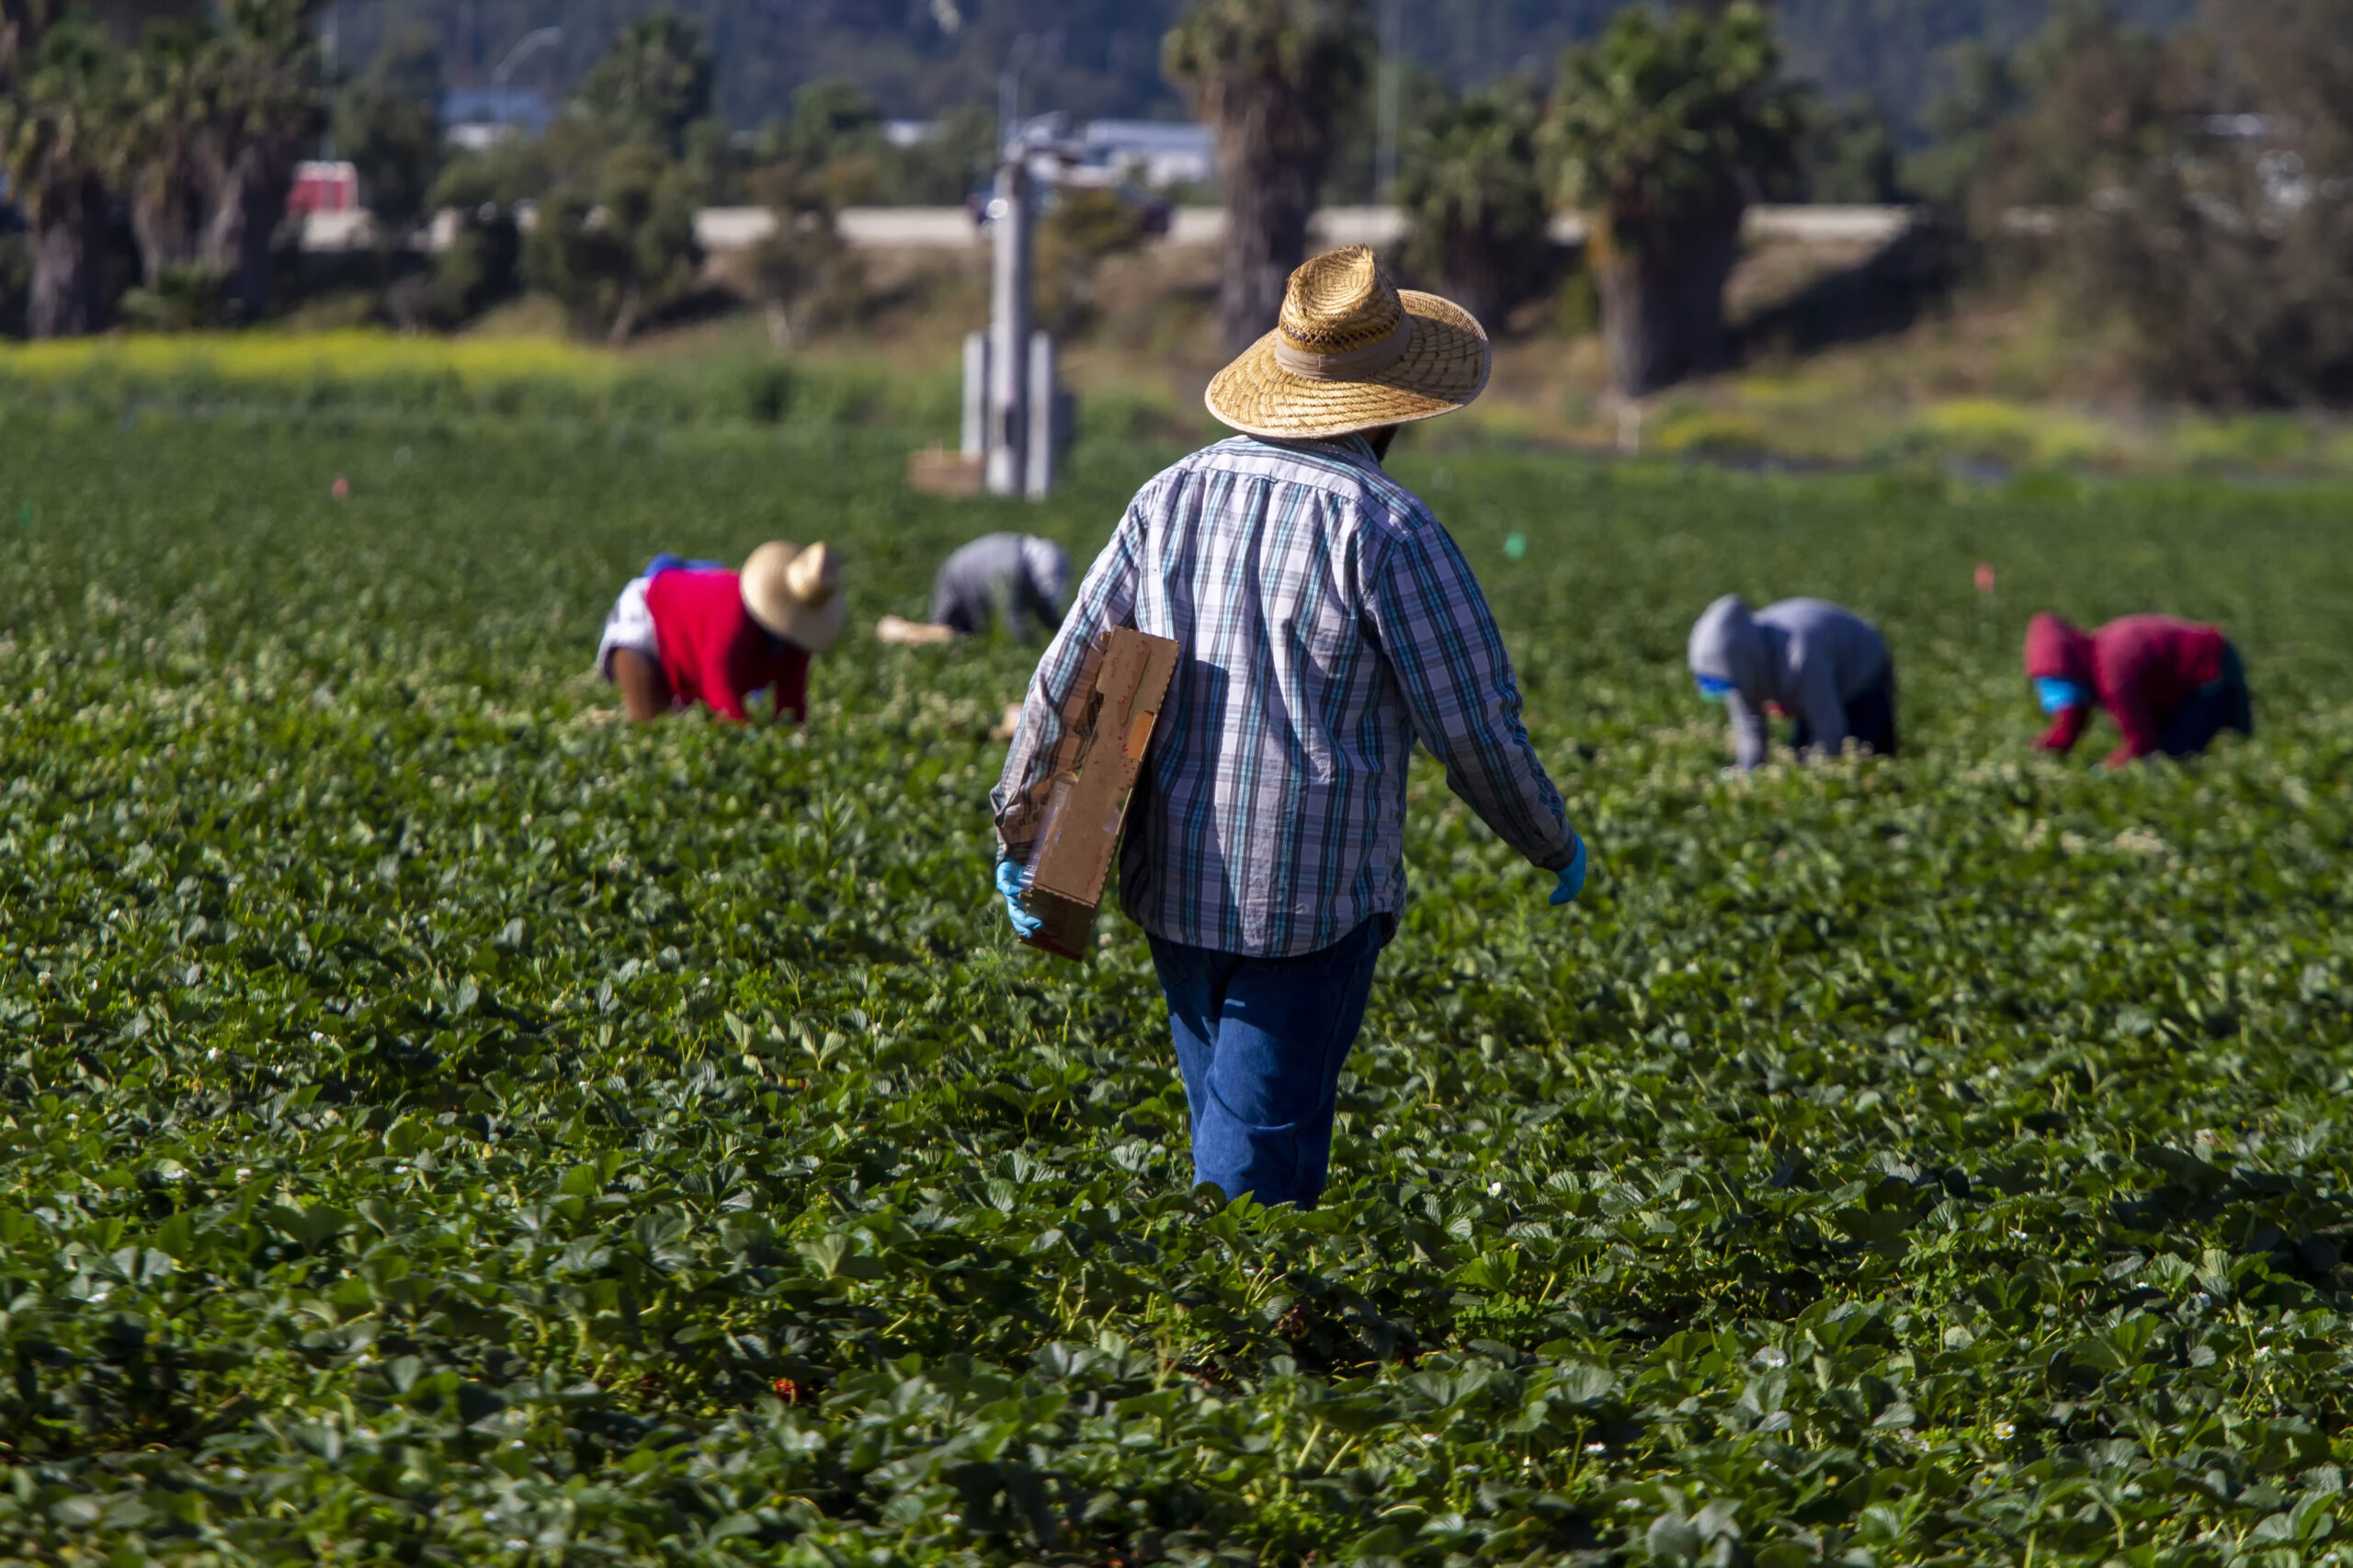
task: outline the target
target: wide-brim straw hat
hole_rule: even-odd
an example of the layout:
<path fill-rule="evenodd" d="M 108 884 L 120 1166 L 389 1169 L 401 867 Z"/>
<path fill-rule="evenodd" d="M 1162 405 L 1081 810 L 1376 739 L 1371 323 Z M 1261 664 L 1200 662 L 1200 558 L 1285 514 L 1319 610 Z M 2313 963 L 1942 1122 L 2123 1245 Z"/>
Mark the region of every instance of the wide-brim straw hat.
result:
<path fill-rule="evenodd" d="M 1277 438 L 1334 437 L 1433 417 L 1462 408 L 1486 386 L 1492 361 L 1487 335 L 1471 312 L 1439 296 L 1395 288 L 1366 247 L 1357 246 L 1328 253 L 1307 261 L 1290 277 L 1279 325 L 1217 375 L 1204 399 L 1217 419 L 1247 434 Z"/>
<path fill-rule="evenodd" d="M 848 606 L 841 588 L 838 556 L 823 541 L 805 548 L 781 540 L 764 543 L 746 561 L 740 574 L 742 599 L 749 615 L 767 631 L 814 654 L 827 652 L 839 641 L 847 624 Z"/>

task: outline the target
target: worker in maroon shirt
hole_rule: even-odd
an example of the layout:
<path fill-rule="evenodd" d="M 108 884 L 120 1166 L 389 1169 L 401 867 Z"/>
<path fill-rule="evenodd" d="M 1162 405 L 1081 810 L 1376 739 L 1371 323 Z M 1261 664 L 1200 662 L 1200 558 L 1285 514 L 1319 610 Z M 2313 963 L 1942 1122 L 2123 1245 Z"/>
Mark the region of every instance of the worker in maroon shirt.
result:
<path fill-rule="evenodd" d="M 805 721 L 809 658 L 831 650 L 845 629 L 847 606 L 840 585 L 837 558 L 824 542 L 804 548 L 775 540 L 756 549 L 739 574 L 718 563 L 659 555 L 623 589 L 606 624 L 598 653 L 598 672 L 620 690 L 629 717 L 641 722 L 699 704 L 725 722 L 749 722 L 748 698 L 772 688 L 774 718 Z"/>
<path fill-rule="evenodd" d="M 2080 738 L 2097 707 L 2106 707 L 2123 736 L 2105 763 L 2114 767 L 2157 752 L 2177 758 L 2203 754 L 2224 728 L 2253 735 L 2252 706 L 2245 668 L 2235 647 L 2213 626 L 2153 614 L 2122 617 L 2088 634 L 2052 614 L 2035 615 L 2027 631 L 2025 670 L 2052 723 L 2038 744 L 2040 749 L 2064 753 Z"/>

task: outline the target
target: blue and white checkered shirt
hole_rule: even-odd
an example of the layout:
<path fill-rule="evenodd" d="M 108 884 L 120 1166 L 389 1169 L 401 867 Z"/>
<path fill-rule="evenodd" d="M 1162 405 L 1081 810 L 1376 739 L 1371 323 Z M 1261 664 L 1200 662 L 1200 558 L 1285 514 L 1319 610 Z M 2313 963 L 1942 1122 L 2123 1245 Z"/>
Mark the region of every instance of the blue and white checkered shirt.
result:
<path fill-rule="evenodd" d="M 1149 934 L 1184 944 L 1257 957 L 1296 956 L 1331 946 L 1369 918 L 1404 907 L 1403 839 L 1408 763 L 1415 738 L 1445 765 L 1449 786 L 1502 837 L 1536 865 L 1556 871 L 1569 865 L 1576 845 L 1562 801 L 1528 741 L 1512 666 L 1476 579 L 1449 536 L 1419 501 L 1385 474 L 1363 438 L 1276 442 L 1244 437 L 1199 451 L 1157 476 L 1135 497 L 1035 673 L 994 803 L 1003 849 L 1025 864 L 1038 827 L 1040 788 L 1063 729 L 1060 712 L 1098 634 L 1122 625 L 1176 641 L 1180 659 L 1130 812 L 1121 864 L 1120 903 Z"/>

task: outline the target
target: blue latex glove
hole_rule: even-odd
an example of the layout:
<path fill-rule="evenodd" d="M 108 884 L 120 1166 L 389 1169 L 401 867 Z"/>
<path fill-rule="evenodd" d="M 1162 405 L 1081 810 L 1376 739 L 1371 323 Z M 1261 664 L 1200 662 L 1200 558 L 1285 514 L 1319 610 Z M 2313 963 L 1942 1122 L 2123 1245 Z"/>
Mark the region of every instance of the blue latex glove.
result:
<path fill-rule="evenodd" d="M 2037 677 L 2033 683 L 2040 707 L 2045 713 L 2054 715 L 2069 708 L 2086 705 L 2092 700 L 2092 693 L 2080 684 L 2059 677 Z"/>
<path fill-rule="evenodd" d="M 1734 683 L 1722 678 L 1706 676 L 1696 676 L 1695 680 L 1702 699 L 1710 702 L 1720 703 L 1725 701 L 1735 687 Z"/>
<path fill-rule="evenodd" d="M 1571 864 L 1559 874 L 1559 882 L 1550 898 L 1550 904 L 1554 907 L 1565 906 L 1578 897 L 1586 884 L 1588 864 L 1588 857 L 1586 844 L 1581 835 L 1577 840 L 1575 854 Z"/>
<path fill-rule="evenodd" d="M 1025 869 L 1009 859 L 998 862 L 995 870 L 995 886 L 1006 901 L 1009 918 L 1017 937 L 1025 940 L 1033 937 L 1043 928 L 1043 919 L 1027 911 L 1023 903 Z"/>

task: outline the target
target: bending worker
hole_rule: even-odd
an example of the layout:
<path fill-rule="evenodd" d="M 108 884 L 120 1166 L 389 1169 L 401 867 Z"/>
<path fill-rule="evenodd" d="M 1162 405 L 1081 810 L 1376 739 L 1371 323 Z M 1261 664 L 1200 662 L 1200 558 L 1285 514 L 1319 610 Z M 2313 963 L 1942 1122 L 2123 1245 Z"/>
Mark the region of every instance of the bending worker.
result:
<path fill-rule="evenodd" d="M 1042 538 L 999 531 L 980 538 L 953 551 L 935 576 L 929 621 L 920 625 L 894 616 L 884 617 L 876 631 L 882 641 L 906 645 L 938 644 L 960 637 L 983 634 L 1001 621 L 1008 636 L 1026 642 L 1035 634 L 1051 634 L 1062 619 L 1071 574 L 1069 559 L 1060 545 Z"/>
<path fill-rule="evenodd" d="M 1802 756 L 1815 749 L 1836 756 L 1849 741 L 1880 756 L 1897 756 L 1896 677 L 1892 654 L 1881 631 L 1864 618 L 1836 604 L 1815 598 L 1785 599 L 1753 613 L 1739 595 L 1727 595 L 1713 602 L 1694 626 L 1688 642 L 1688 665 L 1703 697 L 1727 707 L 1738 766 L 1745 771 L 1762 767 L 1769 751 L 1768 711 L 1793 716 L 1791 745 Z"/>
<path fill-rule="evenodd" d="M 1525 733 L 1513 668 L 1478 583 L 1446 531 L 1381 465 L 1397 426 L 1460 409 L 1485 386 L 1490 365 L 1486 334 L 1460 306 L 1396 288 L 1360 246 L 1314 257 L 1291 275 L 1278 327 L 1219 374 L 1206 394 L 1210 411 L 1245 434 L 1196 453 L 1152 480 L 1133 499 L 1035 674 L 995 800 L 1001 849 L 998 881 L 1017 931 L 1036 929 L 1020 892 L 1063 726 L 1059 716 L 1098 636 L 1122 625 L 1176 642 L 1180 654 L 1131 807 L 1121 858 L 1120 905 L 1149 935 L 1190 1110 L 1195 1180 L 1267 1204 L 1313 1205 L 1326 1184 L 1338 1079 L 1363 1020 L 1378 955 L 1393 933 L 1407 893 L 1401 847 L 1409 761 L 1416 739 L 1445 765 L 1449 785 L 1505 841 L 1556 880 L 1551 902 L 1564 905 L 1583 888 L 1586 853 Z"/>
<path fill-rule="evenodd" d="M 2157 752 L 2177 758 L 2203 754 L 2224 728 L 2253 735 L 2252 702 L 2243 662 L 2235 648 L 2216 627 L 2151 613 L 2118 619 L 2087 634 L 2055 615 L 2041 612 L 2030 620 L 2025 644 L 2026 672 L 2053 724 L 2037 744 L 2041 750 L 2063 753 L 2074 748 L 2097 707 L 2107 708 L 2121 733 L 2121 742 L 2105 760 L 2112 767 Z"/>
<path fill-rule="evenodd" d="M 644 722 L 700 703 L 723 721 L 747 722 L 750 696 L 772 688 L 775 717 L 805 721 L 807 673 L 811 656 L 829 651 L 840 638 L 847 616 L 836 557 L 824 542 L 803 549 L 785 541 L 769 541 L 755 551 L 739 574 L 716 562 L 691 562 L 668 554 L 658 555 L 620 593 L 605 627 L 597 656 L 598 672 L 620 691 L 629 718 Z"/>

